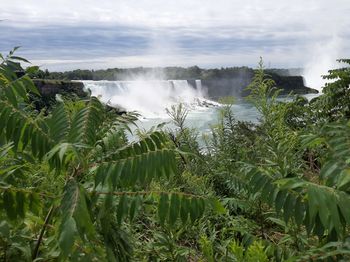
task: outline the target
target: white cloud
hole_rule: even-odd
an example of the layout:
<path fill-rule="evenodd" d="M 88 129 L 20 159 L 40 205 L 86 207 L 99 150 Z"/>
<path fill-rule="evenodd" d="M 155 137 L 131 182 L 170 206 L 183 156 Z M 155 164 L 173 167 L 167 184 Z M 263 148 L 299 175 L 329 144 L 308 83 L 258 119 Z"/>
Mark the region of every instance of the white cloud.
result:
<path fill-rule="evenodd" d="M 346 18 L 350 9 L 350 4 L 348 0 L 311 0 L 307 1 L 301 0 L 288 1 L 278 0 L 261 1 L 257 0 L 190 0 L 165 1 L 161 0 L 104 0 L 96 2 L 95 0 L 47 0 L 43 1 L 31 0 L 2 0 L 0 16 L 14 23 L 21 24 L 33 23 L 46 24 L 59 24 L 68 25 L 85 23 L 96 24 L 121 24 L 146 27 L 181 27 L 196 28 L 241 26 L 265 29 L 284 26 L 302 25 L 308 30 L 320 28 L 325 29 L 333 26 L 345 28 L 350 24 L 350 20 Z"/>
<path fill-rule="evenodd" d="M 261 55 L 265 56 L 273 65 L 304 66 L 310 58 L 310 51 L 313 51 L 312 57 L 324 54 L 317 54 L 313 48 L 314 43 L 326 43 L 336 37 L 341 44 L 337 46 L 338 50 L 331 56 L 350 56 L 349 50 L 344 48 L 350 44 L 350 20 L 347 16 L 350 12 L 350 0 L 296 0 L 292 1 L 278 0 L 178 0 L 174 1 L 154 0 L 50 0 L 41 1 L 35 0 L 1 0 L 0 19 L 5 19 L 1 26 L 19 28 L 28 34 L 35 29 L 43 27 L 66 28 L 65 32 L 74 27 L 84 27 L 87 33 L 94 27 L 108 28 L 104 35 L 106 41 L 111 29 L 115 28 L 115 34 L 128 34 L 147 38 L 148 46 L 137 57 L 133 54 L 123 55 L 110 54 L 111 60 L 107 53 L 100 57 L 77 57 L 73 51 L 70 62 L 60 56 L 60 49 L 70 51 L 69 35 L 63 36 L 57 35 L 56 40 L 61 39 L 61 46 L 51 50 L 45 55 L 45 51 L 39 58 L 34 51 L 25 53 L 35 60 L 45 60 L 48 68 L 58 65 L 50 60 L 60 60 L 62 64 L 67 63 L 67 68 L 73 66 L 82 66 L 77 60 L 90 61 L 91 65 L 105 67 L 113 62 L 113 66 L 133 66 L 156 63 L 179 64 L 183 65 L 189 63 L 212 66 L 242 64 L 252 64 Z M 243 46 L 227 45 L 221 50 L 225 43 L 235 39 L 247 43 L 247 49 Z M 18 31 L 13 30 L 13 34 L 8 33 L 9 43 L 16 45 Z M 52 39 L 45 41 L 45 35 L 41 35 L 42 40 L 49 46 Z M 128 27 L 132 32 L 125 32 L 121 27 Z M 198 43 L 188 44 L 190 38 Z M 97 48 L 104 49 L 103 41 Z M 0 43 L 0 52 L 6 48 Z M 52 57 L 57 50 L 57 57 Z M 218 44 L 215 51 L 215 40 Z M 331 61 L 338 57 L 330 57 Z"/>

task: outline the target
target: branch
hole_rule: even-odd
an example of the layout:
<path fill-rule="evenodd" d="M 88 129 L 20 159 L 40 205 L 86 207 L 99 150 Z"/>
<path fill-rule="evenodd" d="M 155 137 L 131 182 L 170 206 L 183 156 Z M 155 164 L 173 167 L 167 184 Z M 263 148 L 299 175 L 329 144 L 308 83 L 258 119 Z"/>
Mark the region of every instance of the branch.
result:
<path fill-rule="evenodd" d="M 174 192 L 156 191 L 141 191 L 135 192 L 131 191 L 121 192 L 104 192 L 90 191 L 89 193 L 93 194 L 102 195 L 113 195 L 117 196 L 128 195 L 132 196 L 137 195 L 146 195 L 157 194 L 155 195 L 168 194 L 166 195 L 176 194 L 188 197 L 201 198 L 206 198 L 203 196 L 201 196 L 188 193 L 180 192 Z"/>
<path fill-rule="evenodd" d="M 45 230 L 48 224 L 54 209 L 54 206 L 51 206 L 47 215 L 45 219 L 44 224 L 42 228 L 38 239 L 33 253 L 32 258 L 34 260 L 36 259 L 39 253 L 39 248 L 42 241 L 43 236 L 45 232 Z"/>

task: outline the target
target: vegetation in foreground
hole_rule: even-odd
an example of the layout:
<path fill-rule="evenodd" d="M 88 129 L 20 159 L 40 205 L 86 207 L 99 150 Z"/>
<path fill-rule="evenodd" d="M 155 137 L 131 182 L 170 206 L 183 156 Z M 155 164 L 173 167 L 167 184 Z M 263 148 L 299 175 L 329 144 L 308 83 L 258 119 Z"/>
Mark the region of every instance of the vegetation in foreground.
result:
<path fill-rule="evenodd" d="M 27 67 L 25 75 L 18 77 L 15 72 L 21 69 L 19 63 L 27 60 L 14 56 L 13 50 L 7 57 L 0 57 L 0 201 L 0 257 L 2 261 L 258 261 L 348 261 L 350 257 L 349 226 L 350 220 L 350 116 L 349 99 L 350 67 L 330 71 L 327 79 L 334 81 L 323 88 L 324 94 L 309 102 L 300 96 L 289 102 L 277 101 L 278 90 L 274 89 L 274 82 L 266 76 L 261 62 L 250 87 L 250 100 L 261 113 L 260 124 L 236 121 L 228 103 L 223 108 L 210 137 L 204 137 L 206 146 L 201 148 L 197 142 L 199 134 L 194 130 L 187 128 L 185 120 L 187 112 L 181 105 L 170 108 L 168 112 L 178 128 L 171 132 L 160 125 L 146 132 L 139 130 L 137 141 L 128 141 L 126 134 L 137 117 L 131 114 L 120 116 L 109 110 L 94 97 L 83 100 L 57 98 L 56 105 L 45 110 L 37 110 L 33 102 L 39 94 L 28 75 L 35 73 L 38 67 Z M 349 66 L 350 60 L 340 60 Z"/>

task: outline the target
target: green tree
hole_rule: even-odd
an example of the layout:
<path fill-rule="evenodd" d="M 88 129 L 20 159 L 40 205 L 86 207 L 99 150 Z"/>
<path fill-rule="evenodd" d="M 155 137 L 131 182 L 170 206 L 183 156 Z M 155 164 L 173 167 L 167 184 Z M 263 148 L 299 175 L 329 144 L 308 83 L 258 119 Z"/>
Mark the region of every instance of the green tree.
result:
<path fill-rule="evenodd" d="M 326 83 L 323 89 L 323 95 L 319 97 L 316 101 L 315 107 L 316 107 L 315 113 L 320 117 L 328 117 L 330 121 L 333 121 L 342 118 L 350 119 L 350 66 L 350 59 L 340 59 L 336 61 L 344 64 L 344 67 L 336 69 L 329 70 L 329 74 L 323 77 L 331 82 Z"/>

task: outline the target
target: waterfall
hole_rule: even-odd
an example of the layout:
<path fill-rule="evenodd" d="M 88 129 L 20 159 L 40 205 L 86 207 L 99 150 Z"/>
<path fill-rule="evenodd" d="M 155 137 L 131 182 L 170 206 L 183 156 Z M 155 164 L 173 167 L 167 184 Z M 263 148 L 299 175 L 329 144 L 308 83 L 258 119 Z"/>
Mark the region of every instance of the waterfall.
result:
<path fill-rule="evenodd" d="M 198 90 L 201 92 L 203 92 L 202 85 L 202 83 L 200 79 L 196 79 L 198 80 L 195 80 L 196 88 Z"/>
<path fill-rule="evenodd" d="M 83 81 L 85 88 L 91 90 L 92 95 L 97 96 L 103 102 L 113 106 L 119 107 L 128 111 L 136 111 L 145 117 L 151 118 L 154 117 L 166 117 L 165 108 L 177 103 L 183 103 L 189 107 L 198 105 L 198 101 L 203 100 L 204 98 L 200 79 L 195 81 L 195 86 L 193 86 L 186 80 L 152 80 L 142 81 L 136 80 L 138 81 Z"/>

